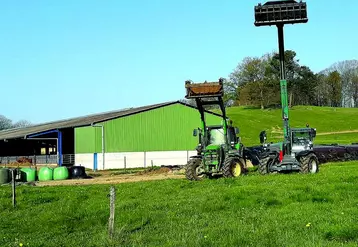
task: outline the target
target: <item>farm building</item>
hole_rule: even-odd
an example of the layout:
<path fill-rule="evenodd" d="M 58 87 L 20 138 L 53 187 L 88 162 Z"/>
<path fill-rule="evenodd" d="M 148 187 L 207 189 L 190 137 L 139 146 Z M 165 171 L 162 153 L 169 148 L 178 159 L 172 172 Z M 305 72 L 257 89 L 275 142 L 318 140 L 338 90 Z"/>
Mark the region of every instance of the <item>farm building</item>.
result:
<path fill-rule="evenodd" d="M 200 126 L 200 115 L 196 108 L 179 101 L 169 102 L 141 107 L 103 113 L 31 126 L 23 128 L 0 131 L 0 163 L 10 163 L 20 157 L 26 157 L 34 159 L 37 164 L 82 165 L 91 169 L 109 169 L 137 167 L 144 167 L 152 165 L 184 165 L 189 157 L 196 153 L 195 148 L 199 139 L 192 136 L 192 131 Z M 206 117 L 208 124 L 221 124 L 221 116 L 211 112 L 206 112 Z"/>

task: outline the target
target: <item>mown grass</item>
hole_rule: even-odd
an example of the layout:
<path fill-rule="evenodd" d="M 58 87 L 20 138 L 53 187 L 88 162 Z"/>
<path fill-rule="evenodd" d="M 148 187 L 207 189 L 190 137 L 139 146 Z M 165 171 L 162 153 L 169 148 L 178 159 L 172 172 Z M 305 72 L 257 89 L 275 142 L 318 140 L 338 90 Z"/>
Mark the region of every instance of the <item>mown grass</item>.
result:
<path fill-rule="evenodd" d="M 294 174 L 261 176 L 254 173 L 237 179 L 221 179 L 192 182 L 184 180 L 169 180 L 131 183 L 115 185 L 117 190 L 115 231 L 115 238 L 110 241 L 107 236 L 107 222 L 109 215 L 108 185 L 47 187 L 32 187 L 20 186 L 17 191 L 18 209 L 11 209 L 11 188 L 7 186 L 0 187 L 0 246 L 19 246 L 20 241 L 25 246 L 276 246 L 358 246 L 358 161 L 323 165 L 319 174 L 311 175 Z"/>
<path fill-rule="evenodd" d="M 358 130 L 358 108 L 338 108 L 326 107 L 304 106 L 296 106 L 289 110 L 289 115 L 291 127 L 305 127 L 306 123 L 317 129 L 317 135 L 316 142 L 321 143 L 343 141 L 348 144 L 352 140 L 358 142 L 358 133 L 342 134 L 349 137 L 345 139 L 340 139 L 341 134 L 328 135 L 319 135 L 323 133 L 353 130 Z M 267 131 L 268 141 L 275 141 L 282 140 L 279 135 L 282 135 L 282 114 L 281 109 L 267 109 L 263 110 L 250 107 L 229 107 L 227 111 L 228 116 L 233 120 L 234 124 L 240 128 L 240 135 L 242 138 L 242 142 L 247 146 L 259 144 L 259 135 L 260 131 L 265 130 Z"/>

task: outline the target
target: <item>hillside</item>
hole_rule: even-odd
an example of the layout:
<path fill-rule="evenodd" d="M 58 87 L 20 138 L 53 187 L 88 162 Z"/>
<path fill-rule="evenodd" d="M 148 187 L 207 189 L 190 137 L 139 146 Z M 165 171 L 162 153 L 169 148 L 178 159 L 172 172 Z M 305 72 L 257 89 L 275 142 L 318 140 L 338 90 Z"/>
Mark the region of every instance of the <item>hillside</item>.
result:
<path fill-rule="evenodd" d="M 358 142 L 358 109 L 350 108 L 337 108 L 325 107 L 303 106 L 297 106 L 290 109 L 289 114 L 291 127 L 305 127 L 306 123 L 317 129 L 317 136 L 315 140 L 315 144 L 332 143 L 341 143 L 348 144 L 352 142 Z M 229 107 L 227 111 L 228 116 L 233 120 L 234 124 L 240 128 L 240 134 L 243 143 L 247 146 L 259 144 L 259 132 L 266 129 L 268 141 L 276 141 L 282 139 L 282 117 L 281 109 L 267 109 L 263 110 L 247 107 Z"/>

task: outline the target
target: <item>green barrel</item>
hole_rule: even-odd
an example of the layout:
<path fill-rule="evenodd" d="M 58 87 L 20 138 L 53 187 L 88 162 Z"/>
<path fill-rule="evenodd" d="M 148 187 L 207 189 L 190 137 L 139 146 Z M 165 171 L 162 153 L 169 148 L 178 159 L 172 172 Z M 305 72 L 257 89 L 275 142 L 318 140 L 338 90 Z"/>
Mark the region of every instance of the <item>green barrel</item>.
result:
<path fill-rule="evenodd" d="M 0 184 L 5 184 L 10 182 L 10 177 L 11 179 L 9 169 L 5 168 L 0 168 Z"/>
<path fill-rule="evenodd" d="M 39 172 L 38 175 L 39 182 L 40 181 L 46 181 L 53 180 L 53 168 L 46 167 L 42 167 Z"/>
<path fill-rule="evenodd" d="M 27 182 L 31 182 L 36 181 L 36 169 L 32 168 L 22 168 L 21 171 L 21 176 L 23 180 L 23 181 Z"/>
<path fill-rule="evenodd" d="M 64 180 L 69 178 L 69 172 L 67 168 L 68 167 L 58 167 L 54 169 L 54 171 L 53 176 L 54 180 Z"/>

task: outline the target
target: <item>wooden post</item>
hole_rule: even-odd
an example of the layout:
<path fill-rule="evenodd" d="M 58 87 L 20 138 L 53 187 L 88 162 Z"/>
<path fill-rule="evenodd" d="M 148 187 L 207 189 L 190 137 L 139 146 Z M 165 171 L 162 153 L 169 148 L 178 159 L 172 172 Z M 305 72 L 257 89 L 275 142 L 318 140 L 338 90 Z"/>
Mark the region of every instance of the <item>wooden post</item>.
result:
<path fill-rule="evenodd" d="M 15 169 L 13 169 L 11 170 L 12 178 L 12 202 L 14 209 L 16 206 L 16 191 L 15 176 Z"/>
<path fill-rule="evenodd" d="M 112 240 L 114 232 L 114 228 L 115 210 L 115 202 L 116 194 L 114 186 L 111 186 L 110 189 L 110 195 L 109 193 L 110 199 L 110 211 L 108 231 L 109 231 L 109 236 Z"/>

